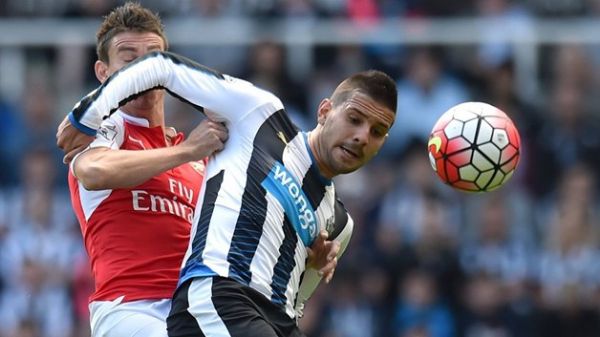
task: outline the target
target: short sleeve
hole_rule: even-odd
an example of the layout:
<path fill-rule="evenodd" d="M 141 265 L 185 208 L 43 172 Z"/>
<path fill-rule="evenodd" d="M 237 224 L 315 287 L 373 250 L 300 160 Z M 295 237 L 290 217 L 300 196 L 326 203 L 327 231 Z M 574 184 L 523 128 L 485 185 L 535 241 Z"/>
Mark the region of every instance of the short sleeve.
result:
<path fill-rule="evenodd" d="M 303 278 L 299 286 L 295 308 L 297 317 L 302 317 L 305 302 L 310 298 L 320 283 L 322 278 L 315 269 L 309 268 L 305 270 Z M 349 213 L 347 213 L 347 223 L 339 234 L 332 239 L 340 243 L 340 249 L 337 255 L 338 261 L 346 250 L 353 232 L 354 223 Z"/>
<path fill-rule="evenodd" d="M 103 147 L 115 150 L 120 149 L 124 141 L 125 131 L 123 120 L 118 114 L 114 114 L 109 118 L 105 119 L 101 124 L 95 136 L 95 138 L 86 149 L 75 155 L 69 166 L 71 171 L 75 176 L 74 165 L 80 155 L 93 148 L 99 148 Z"/>
<path fill-rule="evenodd" d="M 89 148 L 105 147 L 113 149 L 119 149 L 123 143 L 125 130 L 124 129 L 122 119 L 118 115 L 114 115 L 109 118 L 103 121 L 97 131 L 94 141 L 90 144 Z"/>

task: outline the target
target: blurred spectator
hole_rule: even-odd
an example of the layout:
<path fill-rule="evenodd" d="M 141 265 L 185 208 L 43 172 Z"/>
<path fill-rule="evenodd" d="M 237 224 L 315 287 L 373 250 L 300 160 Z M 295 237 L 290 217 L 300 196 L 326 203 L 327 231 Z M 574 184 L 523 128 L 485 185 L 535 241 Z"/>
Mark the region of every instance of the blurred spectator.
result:
<path fill-rule="evenodd" d="M 53 152 L 44 147 L 33 147 L 24 152 L 24 158 L 20 164 L 19 171 L 22 177 L 21 184 L 16 188 L 5 191 L 6 202 L 7 208 L 11 210 L 7 215 L 10 229 L 19 230 L 23 228 L 22 224 L 32 219 L 41 222 L 46 221 L 46 217 L 51 218 L 47 221 L 59 229 L 67 229 L 71 227 L 75 218 L 68 202 L 69 198 L 65 186 L 56 184 L 58 167 Z"/>
<path fill-rule="evenodd" d="M 34 321 L 26 319 L 25 319 L 20 322 L 18 330 L 16 333 L 15 337 L 40 337 L 40 330 L 38 326 Z"/>
<path fill-rule="evenodd" d="M 376 253 L 377 249 L 376 245 L 375 236 L 378 229 L 378 221 L 382 200 L 392 189 L 398 173 L 395 169 L 393 165 L 386 161 L 375 162 L 370 163 L 359 171 L 344 175 L 335 178 L 336 184 L 336 191 L 343 200 L 346 208 L 350 213 L 354 221 L 353 237 L 350 243 L 352 247 L 345 252 L 344 259 L 356 259 L 357 263 L 370 257 L 377 261 Z M 398 261 L 392 262 L 397 266 L 399 265 Z"/>
<path fill-rule="evenodd" d="M 593 72 L 590 71 L 591 67 L 591 60 L 585 50 L 581 45 L 571 44 L 563 44 L 556 47 L 552 56 L 549 72 L 551 76 L 553 76 L 555 82 L 561 82 L 575 87 L 581 89 L 582 93 L 586 94 L 586 89 L 592 78 Z"/>
<path fill-rule="evenodd" d="M 534 265 L 537 252 L 533 233 L 534 227 L 529 217 L 525 218 L 516 215 L 515 203 L 520 203 L 515 198 L 514 193 L 510 194 L 505 191 L 500 191 L 478 198 L 482 201 L 474 206 L 471 213 L 476 220 L 473 225 L 475 236 L 472 240 L 468 240 L 468 236 L 463 234 L 463 243 L 461 247 L 461 265 L 470 280 L 484 277 L 492 279 L 502 287 L 503 305 L 503 315 L 509 316 L 511 336 L 516 337 L 529 337 L 534 335 L 536 310 L 533 295 L 531 291 L 534 275 Z"/>
<path fill-rule="evenodd" d="M 146 7 L 155 10 L 162 16 L 164 15 L 169 16 L 173 15 L 179 18 L 186 17 L 215 18 L 237 17 L 241 14 L 242 8 L 245 1 L 241 0 L 180 0 L 177 6 L 173 6 L 173 4 L 158 0 L 147 0 L 142 4 Z"/>
<path fill-rule="evenodd" d="M 253 16 L 273 18 L 296 18 L 311 19 L 317 15 L 315 2 L 308 0 L 247 0 L 245 4 L 247 13 Z"/>
<path fill-rule="evenodd" d="M 395 124 L 390 131 L 388 139 L 382 150 L 383 154 L 390 156 L 397 156 L 404 151 L 412 139 L 426 142 L 433 126 L 440 116 L 451 107 L 461 102 L 469 100 L 469 95 L 465 86 L 457 79 L 449 75 L 444 65 L 440 51 L 430 48 L 418 48 L 412 51 L 405 67 L 407 75 L 398 81 L 398 106 Z"/>
<path fill-rule="evenodd" d="M 21 320 L 33 320 L 40 328 L 44 336 L 67 336 L 72 328 L 71 308 L 69 296 L 69 276 L 75 252 L 82 252 L 80 237 L 64 229 L 75 223 L 69 207 L 65 207 L 66 199 L 55 189 L 53 184 L 55 167 L 50 152 L 43 150 L 25 152 L 22 171 L 27 178 L 21 189 L 9 195 L 8 205 L 13 211 L 9 220 L 5 243 L 0 251 L 0 267 L 5 278 L 6 290 L 0 296 L 0 333 L 15 333 Z"/>
<path fill-rule="evenodd" d="M 195 23 L 199 20 L 217 20 L 237 17 L 239 11 L 240 1 L 236 0 L 185 0 L 181 6 L 174 6 L 169 2 L 161 1 L 157 1 L 154 7 L 163 8 L 163 12 L 173 13 L 176 19 L 179 23 L 188 25 L 190 34 L 197 34 L 198 27 Z M 248 54 L 245 46 L 234 44 L 218 44 L 209 46 L 205 45 L 200 46 L 196 45 L 178 45 L 169 46 L 169 49 L 186 56 L 204 65 L 235 76 L 241 73 L 247 61 Z M 243 26 L 235 27 L 232 29 L 247 29 Z"/>
<path fill-rule="evenodd" d="M 600 265 L 596 262 L 600 260 L 600 251 L 598 247 L 597 219 L 593 217 L 588 206 L 569 199 L 564 199 L 559 201 L 545 231 L 545 246 L 540 256 L 538 278 L 541 288 L 541 296 L 544 306 L 554 308 L 569 304 L 572 296 L 582 305 L 589 306 L 595 292 L 600 286 Z"/>
<path fill-rule="evenodd" d="M 443 224 L 439 230 L 446 239 L 455 240 L 459 230 L 460 213 L 455 200 L 450 195 L 443 195 L 450 190 L 442 190 L 441 182 L 437 181 L 426 154 L 426 144 L 419 142 L 414 142 L 409 147 L 405 155 L 401 161 L 402 169 L 396 172 L 396 182 L 394 186 L 382 201 L 380 220 L 382 229 L 386 233 L 382 235 L 388 240 L 393 236 L 398 238 L 399 243 L 403 242 L 413 245 L 424 236 L 427 235 L 426 220 L 432 217 L 438 217 Z"/>
<path fill-rule="evenodd" d="M 550 17 L 554 18 L 563 17 L 573 17 L 584 14 L 586 11 L 586 4 L 594 1 L 584 0 L 571 0 L 567 1 L 559 0 L 528 0 L 529 4 L 536 14 L 543 17 Z"/>
<path fill-rule="evenodd" d="M 531 17 L 528 9 L 517 2 L 506 0 L 475 0 L 475 7 L 480 18 L 485 18 L 477 28 L 477 32 L 483 37 L 482 41 L 486 41 L 479 45 L 477 54 L 480 67 L 484 69 L 496 67 L 513 58 L 517 45 L 511 41 L 516 37 L 528 37 L 532 32 Z"/>
<path fill-rule="evenodd" d="M 456 301 L 456 288 L 462 276 L 458 263 L 456 246 L 459 241 L 461 210 L 458 195 L 437 181 L 424 151 L 425 145 L 417 142 L 410 149 L 402 161 L 403 169 L 397 172 L 397 184 L 382 198 L 380 213 L 378 217 L 379 223 L 376 229 L 375 240 L 378 252 L 384 261 L 388 261 L 388 267 L 391 273 L 403 273 L 408 268 L 423 268 L 432 273 L 440 285 L 439 293 L 452 306 Z"/>
<path fill-rule="evenodd" d="M 381 15 L 380 10 L 378 4 L 376 0 L 348 0 L 347 2 L 346 9 L 349 19 L 358 24 L 362 24 L 367 25 L 371 23 L 375 23 L 379 19 Z"/>
<path fill-rule="evenodd" d="M 561 296 L 562 302 L 559 306 L 543 308 L 539 322 L 540 337 L 591 337 L 600 335 L 600 317 L 597 311 L 585 305 L 582 300 L 576 285 L 571 285 L 563 288 Z"/>
<path fill-rule="evenodd" d="M 26 1 L 14 0 L 5 0 L 6 12 L 7 15 L 15 17 L 43 17 L 59 15 L 63 13 L 71 0 L 30 0 Z"/>
<path fill-rule="evenodd" d="M 600 150 L 600 129 L 596 119 L 589 115 L 585 109 L 581 89 L 573 83 L 558 80 L 554 85 L 549 104 L 545 109 L 550 114 L 540 127 L 540 131 L 533 143 L 533 147 L 530 156 L 531 164 L 535 163 L 535 174 L 531 176 L 538 195 L 546 195 L 553 190 L 560 175 L 572 164 L 580 161 L 586 163 L 597 173 L 600 169 L 600 159 L 597 155 Z"/>
<path fill-rule="evenodd" d="M 321 335 L 327 337 L 378 337 L 377 332 L 379 317 L 377 312 L 358 290 L 358 274 L 348 275 L 344 278 L 340 277 L 336 280 L 335 286 L 328 291 L 333 291 L 334 295 L 330 296 L 325 311 L 325 316 L 321 318 L 324 322 L 324 326 Z"/>
<path fill-rule="evenodd" d="M 276 43 L 271 41 L 261 41 L 251 47 L 247 67 L 242 74 L 241 77 L 253 83 L 257 86 L 273 92 L 285 102 L 287 111 L 291 114 L 293 120 L 301 129 L 306 130 L 312 125 L 314 116 L 307 116 L 305 111 L 307 111 L 305 89 L 303 85 L 295 81 L 290 75 L 286 66 L 287 59 L 285 46 Z"/>
<path fill-rule="evenodd" d="M 3 123 L 0 123 L 0 143 L 3 145 L 0 148 L 0 167 L 3 167 L 0 171 L 0 187 L 5 187 L 14 185 L 18 183 L 19 160 L 26 138 L 20 131 L 23 127 L 22 115 L 18 108 L 10 104 L 0 100 L 0 119 Z"/>
<path fill-rule="evenodd" d="M 60 337 L 69 336 L 72 330 L 72 319 L 68 293 L 66 287 L 47 284 L 45 280 L 45 273 L 49 271 L 49 267 L 31 259 L 27 259 L 23 261 L 21 273 L 17 275 L 20 279 L 18 284 L 3 293 L 0 299 L 0 320 L 4 323 L 0 328 L 0 332 L 10 336 L 22 329 L 21 322 L 30 321 L 38 327 L 44 337 Z"/>
<path fill-rule="evenodd" d="M 461 316 L 459 326 L 459 335 L 466 337 L 478 337 L 482 336 L 491 337 L 501 337 L 518 336 L 518 331 L 511 329 L 511 317 L 505 306 L 505 302 L 502 285 L 498 280 L 483 275 L 479 275 L 469 279 L 464 288 L 463 297 L 463 301 L 465 305 L 465 309 Z"/>
<path fill-rule="evenodd" d="M 509 206 L 504 194 L 497 193 L 491 196 L 487 196 L 472 216 L 478 219 L 474 225 L 475 236 L 474 240 L 468 240 L 463 234 L 463 243 L 461 247 L 460 258 L 462 268 L 470 275 L 486 274 L 508 283 L 519 283 L 527 281 L 532 275 L 532 256 L 535 251 L 532 245 L 531 236 L 517 235 L 519 231 L 513 229 L 510 218 L 514 213 Z M 531 224 L 518 223 L 514 226 L 534 228 Z"/>
<path fill-rule="evenodd" d="M 361 274 L 359 288 L 365 299 L 372 309 L 375 315 L 374 319 L 373 336 L 389 336 L 392 334 L 390 323 L 393 317 L 393 313 L 389 308 L 394 306 L 393 285 L 393 281 L 388 272 L 379 262 L 374 262 L 369 264 Z"/>
<path fill-rule="evenodd" d="M 434 277 L 426 272 L 415 270 L 408 273 L 402 282 L 401 286 L 400 295 L 396 307 L 394 321 L 394 331 L 393 335 L 398 337 L 420 335 L 432 337 L 450 337 L 455 336 L 454 320 L 449 310 L 442 302 L 438 294 L 436 282 Z"/>
<path fill-rule="evenodd" d="M 542 241 L 546 234 L 549 230 L 548 225 L 556 214 L 557 205 L 560 205 L 568 201 L 588 210 L 594 219 L 598 219 L 600 208 L 597 185 L 598 184 L 596 172 L 592 170 L 590 166 L 582 162 L 574 162 L 562 172 L 558 180 L 554 183 L 552 194 L 543 199 L 537 199 L 537 204 L 535 208 L 535 223 L 538 228 L 538 232 L 542 234 L 539 241 Z"/>
<path fill-rule="evenodd" d="M 311 337 L 324 336 L 340 337 L 349 336 L 363 336 L 368 337 L 391 336 L 391 321 L 393 313 L 390 309 L 394 303 L 391 288 L 391 280 L 385 268 L 382 268 L 378 262 L 373 262 L 365 265 L 359 272 L 354 268 L 343 268 L 337 271 L 338 275 L 328 288 L 320 287 L 317 291 L 316 298 L 310 300 L 311 311 L 301 321 L 301 327 L 306 334 Z M 352 294 L 348 291 L 352 290 Z"/>
<path fill-rule="evenodd" d="M 67 1 L 68 5 L 65 9 L 63 15 L 67 17 L 96 17 L 105 15 L 107 13 L 114 7 L 118 4 L 119 0 L 81 0 L 77 1 Z"/>
<path fill-rule="evenodd" d="M 539 307 L 541 314 L 542 337 L 567 336 L 594 336 L 600 333 L 600 323 L 597 308 L 599 302 L 596 296 L 599 288 L 600 276 L 600 268 L 597 262 L 600 257 L 598 246 L 598 203 L 595 172 L 582 163 L 575 163 L 564 172 L 557 184 L 557 190 L 552 199 L 546 200 L 547 204 L 538 211 L 546 217 L 539 217 L 543 248 L 539 255 L 537 274 L 540 290 L 539 299 Z"/>

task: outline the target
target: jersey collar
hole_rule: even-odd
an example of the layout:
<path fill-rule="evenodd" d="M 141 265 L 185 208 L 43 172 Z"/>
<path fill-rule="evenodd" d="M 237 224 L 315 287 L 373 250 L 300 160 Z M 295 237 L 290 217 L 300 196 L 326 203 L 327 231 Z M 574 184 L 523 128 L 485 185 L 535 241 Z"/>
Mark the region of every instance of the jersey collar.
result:
<path fill-rule="evenodd" d="M 324 185 L 330 185 L 332 182 L 332 180 L 327 178 L 322 175 L 318 167 L 318 164 L 311 148 L 308 140 L 309 132 L 302 132 L 307 151 L 310 157 L 312 164 L 310 168 L 310 169 L 315 171 L 317 174 L 319 178 Z"/>
<path fill-rule="evenodd" d="M 126 121 L 131 124 L 137 125 L 138 126 L 149 127 L 149 122 L 147 119 L 139 117 L 132 116 L 126 113 L 119 109 L 116 113 L 120 116 Z"/>

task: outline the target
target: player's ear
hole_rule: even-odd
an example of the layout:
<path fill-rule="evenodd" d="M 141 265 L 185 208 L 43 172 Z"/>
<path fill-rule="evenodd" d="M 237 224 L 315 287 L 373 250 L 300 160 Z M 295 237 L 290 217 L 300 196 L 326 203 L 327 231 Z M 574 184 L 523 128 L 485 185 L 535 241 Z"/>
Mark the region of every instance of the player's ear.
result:
<path fill-rule="evenodd" d="M 332 103 L 330 99 L 328 98 L 324 98 L 320 103 L 318 109 L 318 124 L 322 125 L 324 124 L 328 114 L 332 109 Z"/>
<path fill-rule="evenodd" d="M 108 69 L 108 64 L 102 61 L 98 60 L 97 60 L 94 65 L 95 74 L 98 80 L 102 83 L 104 83 L 109 76 Z"/>

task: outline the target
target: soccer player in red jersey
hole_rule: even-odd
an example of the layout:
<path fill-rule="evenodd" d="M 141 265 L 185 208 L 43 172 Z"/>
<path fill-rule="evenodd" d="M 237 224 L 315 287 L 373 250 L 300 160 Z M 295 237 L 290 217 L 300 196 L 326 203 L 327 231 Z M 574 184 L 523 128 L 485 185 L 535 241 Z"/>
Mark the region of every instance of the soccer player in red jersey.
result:
<path fill-rule="evenodd" d="M 99 337 L 167 336 L 165 319 L 170 309 L 172 295 L 177 283 L 181 263 L 188 244 L 192 219 L 204 175 L 205 158 L 223 147 L 228 135 L 226 128 L 221 124 L 206 120 L 193 130 L 186 140 L 172 129 L 164 127 L 164 91 L 156 89 L 147 92 L 132 100 L 103 123 L 98 130 L 81 130 L 88 134 L 59 139 L 59 146 L 64 147 L 64 141 L 79 142 L 67 155 L 66 160 L 71 162 L 69 177 L 72 204 L 79 222 L 95 280 L 95 291 L 90 298 L 90 316 L 92 335 Z M 100 82 L 106 81 L 109 76 L 133 60 L 151 51 L 166 50 L 167 42 L 159 16 L 137 4 L 127 2 L 106 16 L 97 34 L 97 46 L 98 60 L 95 64 L 95 73 Z M 59 133 L 74 127 L 66 121 L 61 124 Z"/>

